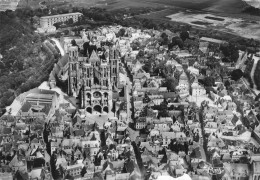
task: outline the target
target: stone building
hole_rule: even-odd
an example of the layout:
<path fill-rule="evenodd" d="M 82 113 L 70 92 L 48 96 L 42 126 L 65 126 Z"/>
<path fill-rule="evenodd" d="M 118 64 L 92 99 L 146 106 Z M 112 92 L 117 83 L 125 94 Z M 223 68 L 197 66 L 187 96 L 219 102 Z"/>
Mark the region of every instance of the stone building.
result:
<path fill-rule="evenodd" d="M 47 28 L 53 26 L 53 24 L 60 22 L 65 22 L 69 20 L 70 18 L 71 20 L 72 18 L 73 22 L 77 22 L 80 16 L 82 16 L 82 13 L 75 12 L 77 13 L 71 13 L 63 14 L 48 16 L 44 16 L 40 18 L 40 27 L 43 28 Z"/>
<path fill-rule="evenodd" d="M 106 50 L 97 52 L 93 50 L 90 56 L 84 57 L 78 57 L 78 46 L 73 46 L 69 48 L 69 67 L 68 90 L 68 94 L 79 98 L 80 102 L 79 103 L 81 109 L 85 109 L 89 113 L 104 113 L 102 112 L 110 113 L 112 106 L 112 90 L 116 90 L 118 85 L 119 65 L 120 60 L 120 56 L 119 51 L 115 48 L 111 47 Z"/>

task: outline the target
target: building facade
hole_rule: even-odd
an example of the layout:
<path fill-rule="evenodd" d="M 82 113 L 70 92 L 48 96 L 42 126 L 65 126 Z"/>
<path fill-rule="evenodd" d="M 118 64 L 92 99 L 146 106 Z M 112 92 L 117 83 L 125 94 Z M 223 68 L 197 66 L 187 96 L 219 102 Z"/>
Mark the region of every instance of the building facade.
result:
<path fill-rule="evenodd" d="M 40 24 L 41 28 L 48 28 L 52 26 L 53 26 L 53 24 L 60 22 L 65 22 L 69 20 L 70 19 L 74 20 L 73 21 L 73 22 L 77 22 L 78 21 L 80 16 L 82 16 L 82 13 L 79 13 L 78 12 L 74 13 L 62 14 L 50 16 L 44 16 L 40 18 Z"/>
<path fill-rule="evenodd" d="M 102 52 L 102 59 L 99 53 L 99 56 L 96 51 L 92 51 L 90 57 L 78 57 L 78 46 L 73 46 L 69 48 L 69 67 L 68 94 L 71 94 L 75 97 L 79 97 L 80 101 L 80 108 L 86 110 L 87 112 L 92 114 L 93 112 L 100 113 L 104 112 L 109 113 L 112 107 L 112 89 L 117 87 L 118 83 L 119 65 L 120 58 L 119 57 L 119 51 L 114 48 L 110 48 L 104 52 Z"/>

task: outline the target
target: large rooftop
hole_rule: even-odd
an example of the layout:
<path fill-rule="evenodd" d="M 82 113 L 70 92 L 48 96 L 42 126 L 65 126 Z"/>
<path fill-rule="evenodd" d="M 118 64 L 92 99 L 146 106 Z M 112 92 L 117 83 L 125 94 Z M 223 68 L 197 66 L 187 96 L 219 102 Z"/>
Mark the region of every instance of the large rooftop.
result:
<path fill-rule="evenodd" d="M 62 17 L 69 16 L 78 15 L 82 15 L 82 13 L 77 12 L 75 13 L 71 13 L 63 14 L 48 16 L 44 16 L 40 18 L 42 19 L 46 19 L 53 18 Z"/>

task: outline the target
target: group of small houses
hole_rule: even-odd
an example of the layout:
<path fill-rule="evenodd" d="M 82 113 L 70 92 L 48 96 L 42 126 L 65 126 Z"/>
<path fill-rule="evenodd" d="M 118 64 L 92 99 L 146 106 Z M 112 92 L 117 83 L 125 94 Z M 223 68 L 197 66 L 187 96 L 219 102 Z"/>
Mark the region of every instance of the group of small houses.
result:
<path fill-rule="evenodd" d="M 135 58 L 139 51 L 129 51 L 130 43 L 135 40 L 144 41 L 150 38 L 149 32 L 142 32 L 131 28 L 127 28 L 128 37 L 123 37 L 117 42 L 122 54 L 125 55 L 124 62 L 133 78 L 132 91 L 134 126 L 135 131 L 124 122 L 122 116 L 127 113 L 126 102 L 118 103 L 118 117 L 111 118 L 101 126 L 97 123 L 91 124 L 85 119 L 81 117 L 81 113 L 73 106 L 68 98 L 63 99 L 61 104 L 58 93 L 34 89 L 28 94 L 22 107 L 15 117 L 8 115 L 1 117 L 0 141 L 1 157 L 1 170 L 0 177 L 19 180 L 38 179 L 46 180 L 52 179 L 51 170 L 51 160 L 55 162 L 54 167 L 64 179 L 93 179 L 94 175 L 98 173 L 106 180 L 117 180 L 140 179 L 141 175 L 132 143 L 134 140 L 139 148 L 143 165 L 149 175 L 148 179 L 153 180 L 162 175 L 181 176 L 192 169 L 195 174 L 192 179 L 212 178 L 208 175 L 224 174 L 237 179 L 247 179 L 251 173 L 248 163 L 253 162 L 253 177 L 257 179 L 260 175 L 260 164 L 258 155 L 260 138 L 260 126 L 256 124 L 257 120 L 253 110 L 244 94 L 238 89 L 234 88 L 234 96 L 230 97 L 225 89 L 218 89 L 217 93 L 210 92 L 209 97 L 213 103 L 203 100 L 201 110 L 195 105 L 191 105 L 187 98 L 190 94 L 196 98 L 207 96 L 205 88 L 198 83 L 199 76 L 199 70 L 189 65 L 189 60 L 195 56 L 177 48 L 170 52 L 178 61 L 168 59 L 166 64 L 174 66 L 181 73 L 178 79 L 177 92 L 169 92 L 166 87 L 162 87 L 163 77 L 149 75 L 142 68 L 143 64 Z M 156 53 L 156 59 L 165 60 L 168 56 L 163 47 L 150 43 L 143 49 L 148 53 Z M 209 51 L 207 42 L 219 44 L 211 39 L 201 39 L 199 53 L 218 57 L 218 54 Z M 168 117 L 157 117 L 160 112 L 152 107 L 161 105 L 165 100 L 170 110 L 167 111 Z M 106 34 L 106 39 L 114 39 L 115 34 L 112 26 L 111 28 L 101 28 L 99 34 Z M 235 101 L 241 101 L 243 116 L 237 112 L 237 103 L 233 103 L 236 97 L 240 97 Z M 250 131 L 243 126 L 243 118 L 247 119 L 249 123 L 254 128 Z M 201 58 L 196 60 L 202 67 L 206 60 Z M 44 125 L 44 118 L 50 118 L 48 125 Z M 207 141 L 207 153 L 204 152 L 203 145 Z M 195 77 L 192 83 L 186 73 Z M 188 71 L 183 70 L 183 64 L 188 65 Z M 33 111 L 36 105 L 44 108 Z M 223 83 L 221 78 L 217 78 L 216 83 Z M 257 142 L 253 142 L 251 135 L 252 133 Z M 159 37 L 161 32 L 153 31 Z M 46 140 L 46 130 L 49 134 Z M 212 73 L 206 71 L 207 76 Z M 145 116 L 141 115 L 145 109 Z M 51 150 L 49 155 L 46 150 Z M 48 117 L 53 113 L 54 117 Z M 212 163 L 206 163 L 207 159 Z M 43 107 L 41 100 L 45 103 Z M 222 171 L 224 166 L 226 171 Z"/>
<path fill-rule="evenodd" d="M 171 65 L 181 72 L 178 80 L 177 93 L 168 92 L 166 88 L 161 86 L 163 78 L 159 76 L 153 76 L 142 69 L 142 58 L 139 62 L 136 58 L 137 52 L 126 53 L 124 60 L 133 78 L 133 92 L 135 129 L 140 131 L 139 142 L 143 161 L 146 167 L 151 167 L 151 162 L 157 162 L 156 171 L 160 168 L 164 154 L 158 154 L 157 152 L 165 148 L 168 159 L 168 163 L 172 161 L 169 157 L 169 154 L 177 154 L 178 159 L 185 159 L 185 161 L 177 161 L 178 166 L 173 166 L 175 170 L 176 176 L 180 176 L 187 170 L 185 164 L 179 162 L 185 162 L 189 159 L 194 170 L 200 168 L 194 162 L 205 164 L 206 158 L 199 153 L 202 149 L 198 148 L 203 145 L 202 130 L 206 136 L 208 155 L 213 164 L 204 166 L 203 170 L 207 169 L 207 173 L 216 174 L 220 174 L 224 173 L 224 167 L 232 172 L 229 176 L 236 179 L 245 179 L 249 178 L 250 170 L 248 163 L 253 162 L 254 168 L 254 177 L 259 177 L 256 168 L 260 166 L 258 160 L 252 161 L 251 154 L 259 154 L 259 133 L 260 126 L 251 105 L 250 96 L 243 94 L 243 82 L 239 81 L 235 82 L 230 81 L 234 91 L 231 96 L 223 85 L 225 80 L 231 80 L 224 74 L 220 75 L 204 67 L 207 61 L 205 55 L 220 59 L 221 53 L 208 49 L 209 43 L 216 45 L 216 50 L 222 42 L 219 42 L 209 38 L 201 38 L 199 53 L 201 56 L 193 66 L 189 66 L 189 60 L 195 56 L 177 48 L 170 52 L 178 61 L 168 58 L 163 48 L 150 45 L 145 47 L 144 52 L 157 51 L 156 58 L 162 60 L 168 60 L 165 65 Z M 206 76 L 214 76 L 217 87 L 214 87 L 215 91 L 211 91 L 207 94 L 206 89 L 198 83 L 198 79 L 206 77 L 199 73 L 203 67 L 206 71 Z M 207 96 L 212 103 L 206 101 L 202 101 L 202 112 L 200 118 L 200 111 L 191 108 L 187 100 L 182 100 L 190 94 L 196 98 Z M 152 106 L 159 105 L 165 101 L 169 102 L 168 107 L 173 106 L 172 110 L 168 111 L 169 117 L 163 117 L 157 118 L 158 114 L 158 110 L 154 110 Z M 237 104 L 233 100 L 242 102 L 244 114 L 237 112 Z M 227 63 L 222 63 L 229 71 L 234 70 L 234 65 Z M 246 118 L 253 127 L 250 131 L 244 124 Z M 170 148 L 174 144 L 178 144 L 176 152 L 172 152 Z M 186 143 L 188 144 L 188 151 L 179 147 Z M 183 64 L 188 66 L 186 73 L 183 69 Z M 145 117 L 141 117 L 145 107 L 146 109 Z M 199 119 L 202 118 L 202 127 Z M 191 84 L 191 77 L 194 78 Z M 194 66 L 199 66 L 199 70 Z M 145 101 L 148 97 L 149 102 Z M 146 132 L 142 133 L 144 128 Z M 149 153 L 149 158 L 146 157 Z M 195 171 L 199 174 L 200 171 Z M 204 168 L 206 166 L 211 168 Z M 196 155 L 195 157 L 190 155 Z"/>

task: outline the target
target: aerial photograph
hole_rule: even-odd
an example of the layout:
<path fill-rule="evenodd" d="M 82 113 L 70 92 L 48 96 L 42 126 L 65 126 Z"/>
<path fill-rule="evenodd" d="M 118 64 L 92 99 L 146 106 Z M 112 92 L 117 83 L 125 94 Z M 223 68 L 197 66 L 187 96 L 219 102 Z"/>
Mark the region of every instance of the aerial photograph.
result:
<path fill-rule="evenodd" d="M 0 0 L 0 180 L 260 180 L 260 0 Z"/>

